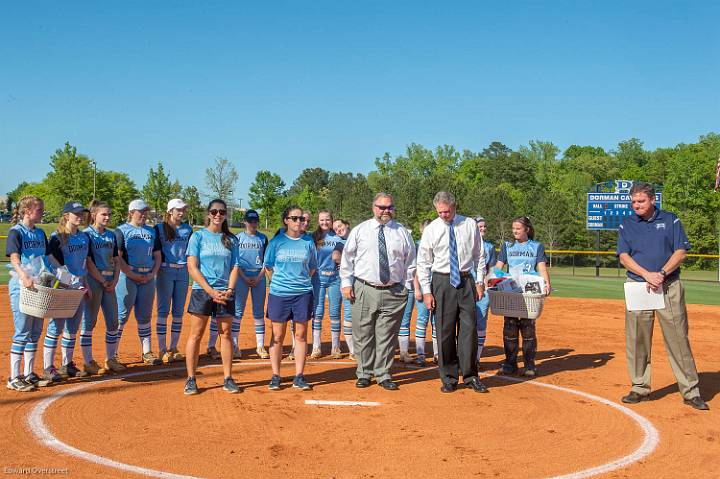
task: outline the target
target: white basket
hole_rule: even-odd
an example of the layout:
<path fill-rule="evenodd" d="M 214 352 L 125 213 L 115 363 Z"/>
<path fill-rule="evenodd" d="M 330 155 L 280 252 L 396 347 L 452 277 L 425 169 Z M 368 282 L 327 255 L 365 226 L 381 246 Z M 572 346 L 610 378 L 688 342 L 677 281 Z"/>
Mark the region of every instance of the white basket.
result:
<path fill-rule="evenodd" d="M 535 319 L 539 317 L 542 311 L 545 296 L 540 294 L 508 292 L 493 290 L 488 290 L 490 307 L 493 315 L 521 318 Z"/>
<path fill-rule="evenodd" d="M 20 297 L 20 311 L 24 314 L 40 318 L 66 318 L 73 317 L 77 311 L 85 292 L 84 290 L 70 289 L 54 289 L 36 285 L 31 290 L 22 286 Z"/>

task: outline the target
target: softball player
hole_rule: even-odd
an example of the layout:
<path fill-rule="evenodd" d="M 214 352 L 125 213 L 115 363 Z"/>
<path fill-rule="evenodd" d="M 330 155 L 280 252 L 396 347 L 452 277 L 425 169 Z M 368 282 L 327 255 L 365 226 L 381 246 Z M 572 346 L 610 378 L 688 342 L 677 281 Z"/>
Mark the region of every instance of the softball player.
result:
<path fill-rule="evenodd" d="M 242 318 L 249 293 L 251 297 L 256 341 L 256 352 L 261 359 L 269 359 L 269 354 L 264 346 L 265 327 L 264 314 L 266 287 L 265 271 L 263 264 L 264 254 L 268 241 L 267 237 L 262 233 L 258 231 L 259 215 L 256 210 L 247 210 L 243 219 L 246 225 L 246 231 L 237 234 L 238 246 L 238 256 L 240 267 L 237 282 L 235 286 L 235 312 L 232 326 L 233 358 L 240 360 L 242 356 L 238 341 Z M 211 318 L 211 323 L 208 353 L 211 357 L 218 355 L 215 345 L 217 334 L 217 323 L 215 318 Z"/>
<path fill-rule="evenodd" d="M 182 199 L 173 199 L 168 202 L 163 222 L 157 224 L 154 228 L 161 245 L 161 266 L 156 277 L 157 311 L 157 318 L 156 329 L 160 359 L 168 364 L 186 359 L 178 350 L 177 346 L 182 328 L 182 321 L 189 283 L 187 267 L 186 251 L 189 240 L 193 232 L 192 227 L 183 221 L 187 205 Z M 168 350 L 166 340 L 168 315 L 172 312 L 171 335 L 170 346 Z"/>
<path fill-rule="evenodd" d="M 258 231 L 259 215 L 256 210 L 247 210 L 244 217 L 247 230 L 238 234 L 239 261 L 240 267 L 238 280 L 236 284 L 235 313 L 232 332 L 234 347 L 240 357 L 238 342 L 241 321 L 249 293 L 251 297 L 256 343 L 256 352 L 261 359 L 269 359 L 269 354 L 264 346 L 265 328 L 265 321 L 264 316 L 266 289 L 266 281 L 264 265 L 264 255 L 268 242 L 267 237 Z"/>
<path fill-rule="evenodd" d="M 317 250 L 313 244 L 303 239 L 302 225 L 304 221 L 302 210 L 296 207 L 290 207 L 283 212 L 283 222 L 287 227 L 287 232 L 272 239 L 265 252 L 264 265 L 271 275 L 270 289 L 268 298 L 267 315 L 272 324 L 272 333 L 270 351 L 273 376 L 268 386 L 270 390 L 277 390 L 281 388 L 280 366 L 282 347 L 288 321 L 293 321 L 296 353 L 294 387 L 303 390 L 312 389 L 303 375 L 307 345 L 307 324 L 313 317 L 313 298 L 311 278 L 317 267 Z"/>
<path fill-rule="evenodd" d="M 398 340 L 400 351 L 399 358 L 402 363 L 412 363 L 413 360 L 409 353 L 409 344 L 410 326 L 414 302 L 415 302 L 414 281 L 413 282 L 413 287 L 408 289 L 407 298 L 407 303 L 403 315 L 398 335 Z M 411 234 L 411 229 L 407 231 Z M 416 251 L 417 249 L 417 241 L 416 243 Z"/>
<path fill-rule="evenodd" d="M 496 266 L 501 269 L 506 263 L 510 269 L 519 266 L 523 267 L 524 272 L 539 272 L 545 282 L 545 295 L 550 294 L 550 282 L 546 264 L 547 260 L 545 254 L 544 245 L 534 240 L 534 229 L 528 217 L 523 216 L 513 219 L 512 226 L 513 242 L 504 242 Z M 518 332 L 522 333 L 523 341 L 522 346 L 524 365 L 523 375 L 527 377 L 536 377 L 537 369 L 534 361 L 537 349 L 535 319 L 505 317 L 503 333 L 505 360 L 497 374 L 507 375 L 514 374 L 518 372 L 517 359 L 519 348 L 519 337 Z"/>
<path fill-rule="evenodd" d="M 6 254 L 10 259 L 11 265 L 16 274 L 11 277 L 9 283 L 9 293 L 11 309 L 13 314 L 14 330 L 10 352 L 10 372 L 7 384 L 8 389 L 24 392 L 34 390 L 41 379 L 33 372 L 37 343 L 42 332 L 43 319 L 24 314 L 19 309 L 21 285 L 28 288 L 33 286 L 33 279 L 22 269 L 21 265 L 30 263 L 34 257 L 44 257 L 47 253 L 48 241 L 43 230 L 35 226 L 37 222 L 41 221 L 44 210 L 44 203 L 40 198 L 33 196 L 24 196 L 18 202 L 13 213 L 12 226 L 8 233 L 6 245 Z M 24 358 L 24 374 L 21 374 L 21 364 Z M 60 378 L 55 371 L 51 371 L 54 377 Z"/>
<path fill-rule="evenodd" d="M 324 315 L 325 297 L 328 297 L 331 332 L 331 358 L 338 359 L 342 357 L 340 349 L 340 330 L 341 323 L 340 319 L 342 295 L 340 289 L 340 280 L 337 265 L 332 258 L 332 254 L 340 238 L 332 228 L 332 214 L 328 211 L 319 211 L 318 216 L 318 226 L 313 235 L 313 240 L 318 252 L 318 262 L 317 275 L 319 279 L 318 297 L 314 298 L 315 310 L 313 321 L 313 349 L 310 357 L 317 360 L 322 356 L 321 349 L 321 341 L 322 323 Z"/>
<path fill-rule="evenodd" d="M 192 395 L 199 393 L 195 377 L 200 343 L 210 316 L 216 316 L 221 338 L 221 353 L 224 378 L 223 389 L 230 393 L 239 393 L 240 389 L 231 376 L 233 347 L 231 333 L 233 315 L 235 310 L 233 285 L 236 283 L 239 269 L 237 240 L 229 229 L 227 222 L 227 205 L 223 200 L 215 199 L 208 204 L 205 228 L 191 236 L 187 249 L 188 269 L 194 281 L 188 311 L 191 315 L 190 320 L 190 333 L 186 347 L 186 366 L 188 375 L 183 394 Z"/>
<path fill-rule="evenodd" d="M 486 339 L 486 335 L 489 304 L 489 294 L 484 294 L 482 298 L 476 302 L 476 307 L 477 325 L 476 323 L 478 346 L 477 357 L 478 369 L 480 366 L 480 361 L 481 355 Z M 483 248 L 486 260 L 486 268 L 485 275 L 486 279 L 491 268 L 496 262 L 496 253 L 494 245 L 490 242 L 485 240 L 486 232 L 487 228 L 486 221 L 482 216 L 477 216 L 475 219 L 477 227 L 482 237 Z"/>
<path fill-rule="evenodd" d="M 69 202 L 64 205 L 59 223 L 56 231 L 52 233 L 48 247 L 48 257 L 52 263 L 66 266 L 69 272 L 80 279 L 87 288 L 87 259 L 90 254 L 90 239 L 88 235 L 79 229 L 84 220 L 85 213 L 89 212 L 80 202 Z M 53 318 L 49 320 L 44 343 L 43 353 L 44 371 L 44 380 L 54 381 L 58 379 L 52 374 L 54 357 L 60 335 L 62 335 L 61 344 L 61 367 L 58 371 L 59 375 L 64 379 L 71 377 L 82 377 L 87 376 L 88 372 L 78 369 L 73 361 L 73 357 L 76 341 L 76 337 L 85 308 L 86 299 L 84 296 L 74 315 L 68 318 Z M 92 294 L 88 288 L 88 295 Z"/>
<path fill-rule="evenodd" d="M 308 210 L 303 210 L 300 225 L 301 238 L 315 245 L 313 235 L 307 232 L 311 223 L 311 219 L 312 213 Z M 313 315 L 317 304 L 317 299 L 319 295 L 320 283 L 319 276 L 316 269 L 311 277 L 311 281 L 313 292 Z M 295 359 L 295 335 L 291 335 L 292 343 L 292 349 L 288 356 L 288 359 L 293 360 Z M 287 232 L 287 224 L 282 229 L 283 234 Z M 293 322 L 291 327 L 292 327 L 293 334 L 295 331 Z"/>
<path fill-rule="evenodd" d="M 118 301 L 118 349 L 123 330 L 133 308 L 138 325 L 138 334 L 141 342 L 143 363 L 150 365 L 158 365 L 163 363 L 151 350 L 151 319 L 155 290 L 155 279 L 161 264 L 161 243 L 155 229 L 145 224 L 149 207 L 142 199 L 136 199 L 129 203 L 127 221 L 116 228 L 115 233 L 120 255 L 119 259 L 121 271 L 116 289 Z"/>
<path fill-rule="evenodd" d="M 334 222 L 334 229 L 339 239 L 333 251 L 332 256 L 337 268 L 339 268 L 343 249 L 350 231 L 350 224 L 347 220 L 339 219 Z M 343 298 L 343 333 L 348 349 L 350 359 L 355 360 L 354 349 L 354 345 L 352 331 L 351 305 L 349 299 Z"/>
<path fill-rule="evenodd" d="M 116 351 L 118 322 L 117 311 L 117 299 L 115 291 L 119 276 L 118 258 L 118 250 L 114 232 L 107 228 L 111 215 L 111 207 L 105 202 L 93 200 L 90 207 L 90 225 L 84 231 L 90 239 L 90 255 L 87 263 L 88 275 L 88 284 L 91 291 L 91 297 L 87 300 L 81 325 L 80 342 L 85 364 L 84 369 L 89 375 L 103 374 L 108 371 L 117 372 L 123 372 L 126 368 L 114 359 Z M 106 359 L 102 368 L 93 358 L 92 351 L 92 335 L 97 322 L 98 314 L 102 306 L 106 329 L 105 338 Z"/>

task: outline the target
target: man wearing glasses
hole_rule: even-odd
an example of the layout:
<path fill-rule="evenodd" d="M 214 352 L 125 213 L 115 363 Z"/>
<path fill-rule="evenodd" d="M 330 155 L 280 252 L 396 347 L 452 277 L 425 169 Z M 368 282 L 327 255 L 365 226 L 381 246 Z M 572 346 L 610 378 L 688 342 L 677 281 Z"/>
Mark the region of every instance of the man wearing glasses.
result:
<path fill-rule="evenodd" d="M 340 271 L 342 294 L 351 304 L 354 349 L 358 364 L 356 372 L 358 388 L 367 388 L 374 376 L 378 385 L 387 390 L 398 390 L 398 385 L 392 381 L 390 372 L 400 324 L 407 300 L 408 292 L 415 270 L 415 247 L 410 232 L 394 220 L 395 209 L 391 195 L 381 192 L 376 195 L 373 202 L 373 217 L 351 230 L 342 253 Z"/>

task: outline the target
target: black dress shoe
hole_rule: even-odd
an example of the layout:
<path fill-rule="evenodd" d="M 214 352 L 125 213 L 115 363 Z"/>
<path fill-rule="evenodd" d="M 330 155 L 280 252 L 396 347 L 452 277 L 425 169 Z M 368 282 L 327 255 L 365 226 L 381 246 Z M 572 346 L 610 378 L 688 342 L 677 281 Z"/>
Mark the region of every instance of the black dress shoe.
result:
<path fill-rule="evenodd" d="M 684 404 L 688 405 L 698 410 L 709 410 L 709 406 L 706 403 L 701 397 L 697 396 L 690 399 L 684 399 Z"/>
<path fill-rule="evenodd" d="M 365 388 L 369 387 L 371 383 L 370 379 L 366 378 L 359 378 L 356 382 L 356 387 L 359 388 Z"/>
<path fill-rule="evenodd" d="M 443 383 L 443 384 L 440 390 L 444 393 L 451 393 L 456 391 L 457 389 L 457 385 L 455 384 L 447 383 Z"/>
<path fill-rule="evenodd" d="M 487 393 L 489 392 L 486 386 L 481 382 L 479 378 L 475 377 L 474 377 L 469 380 L 470 381 L 465 382 L 465 386 L 469 388 L 472 388 L 475 392 L 480 393 Z"/>
<path fill-rule="evenodd" d="M 649 399 L 649 395 L 640 394 L 632 390 L 629 394 L 621 398 L 621 402 L 629 404 L 636 404 L 642 401 Z"/>
<path fill-rule="evenodd" d="M 396 383 L 389 379 L 387 379 L 377 384 L 381 387 L 386 390 L 390 390 L 391 391 L 396 390 L 400 389 L 399 388 Z"/>

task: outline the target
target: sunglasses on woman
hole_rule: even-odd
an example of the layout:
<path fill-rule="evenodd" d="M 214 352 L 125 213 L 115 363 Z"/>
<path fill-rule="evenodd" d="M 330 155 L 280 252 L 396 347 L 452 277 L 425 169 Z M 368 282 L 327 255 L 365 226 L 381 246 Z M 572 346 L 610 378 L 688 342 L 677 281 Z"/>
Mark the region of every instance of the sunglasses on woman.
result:
<path fill-rule="evenodd" d="M 302 222 L 306 222 L 308 221 L 305 217 L 301 216 L 288 216 L 287 219 L 292 221 L 294 222 L 298 222 L 298 221 Z"/>
<path fill-rule="evenodd" d="M 227 212 L 227 211 L 223 209 L 212 209 L 207 212 L 212 216 L 216 216 L 218 215 L 225 216 Z"/>

